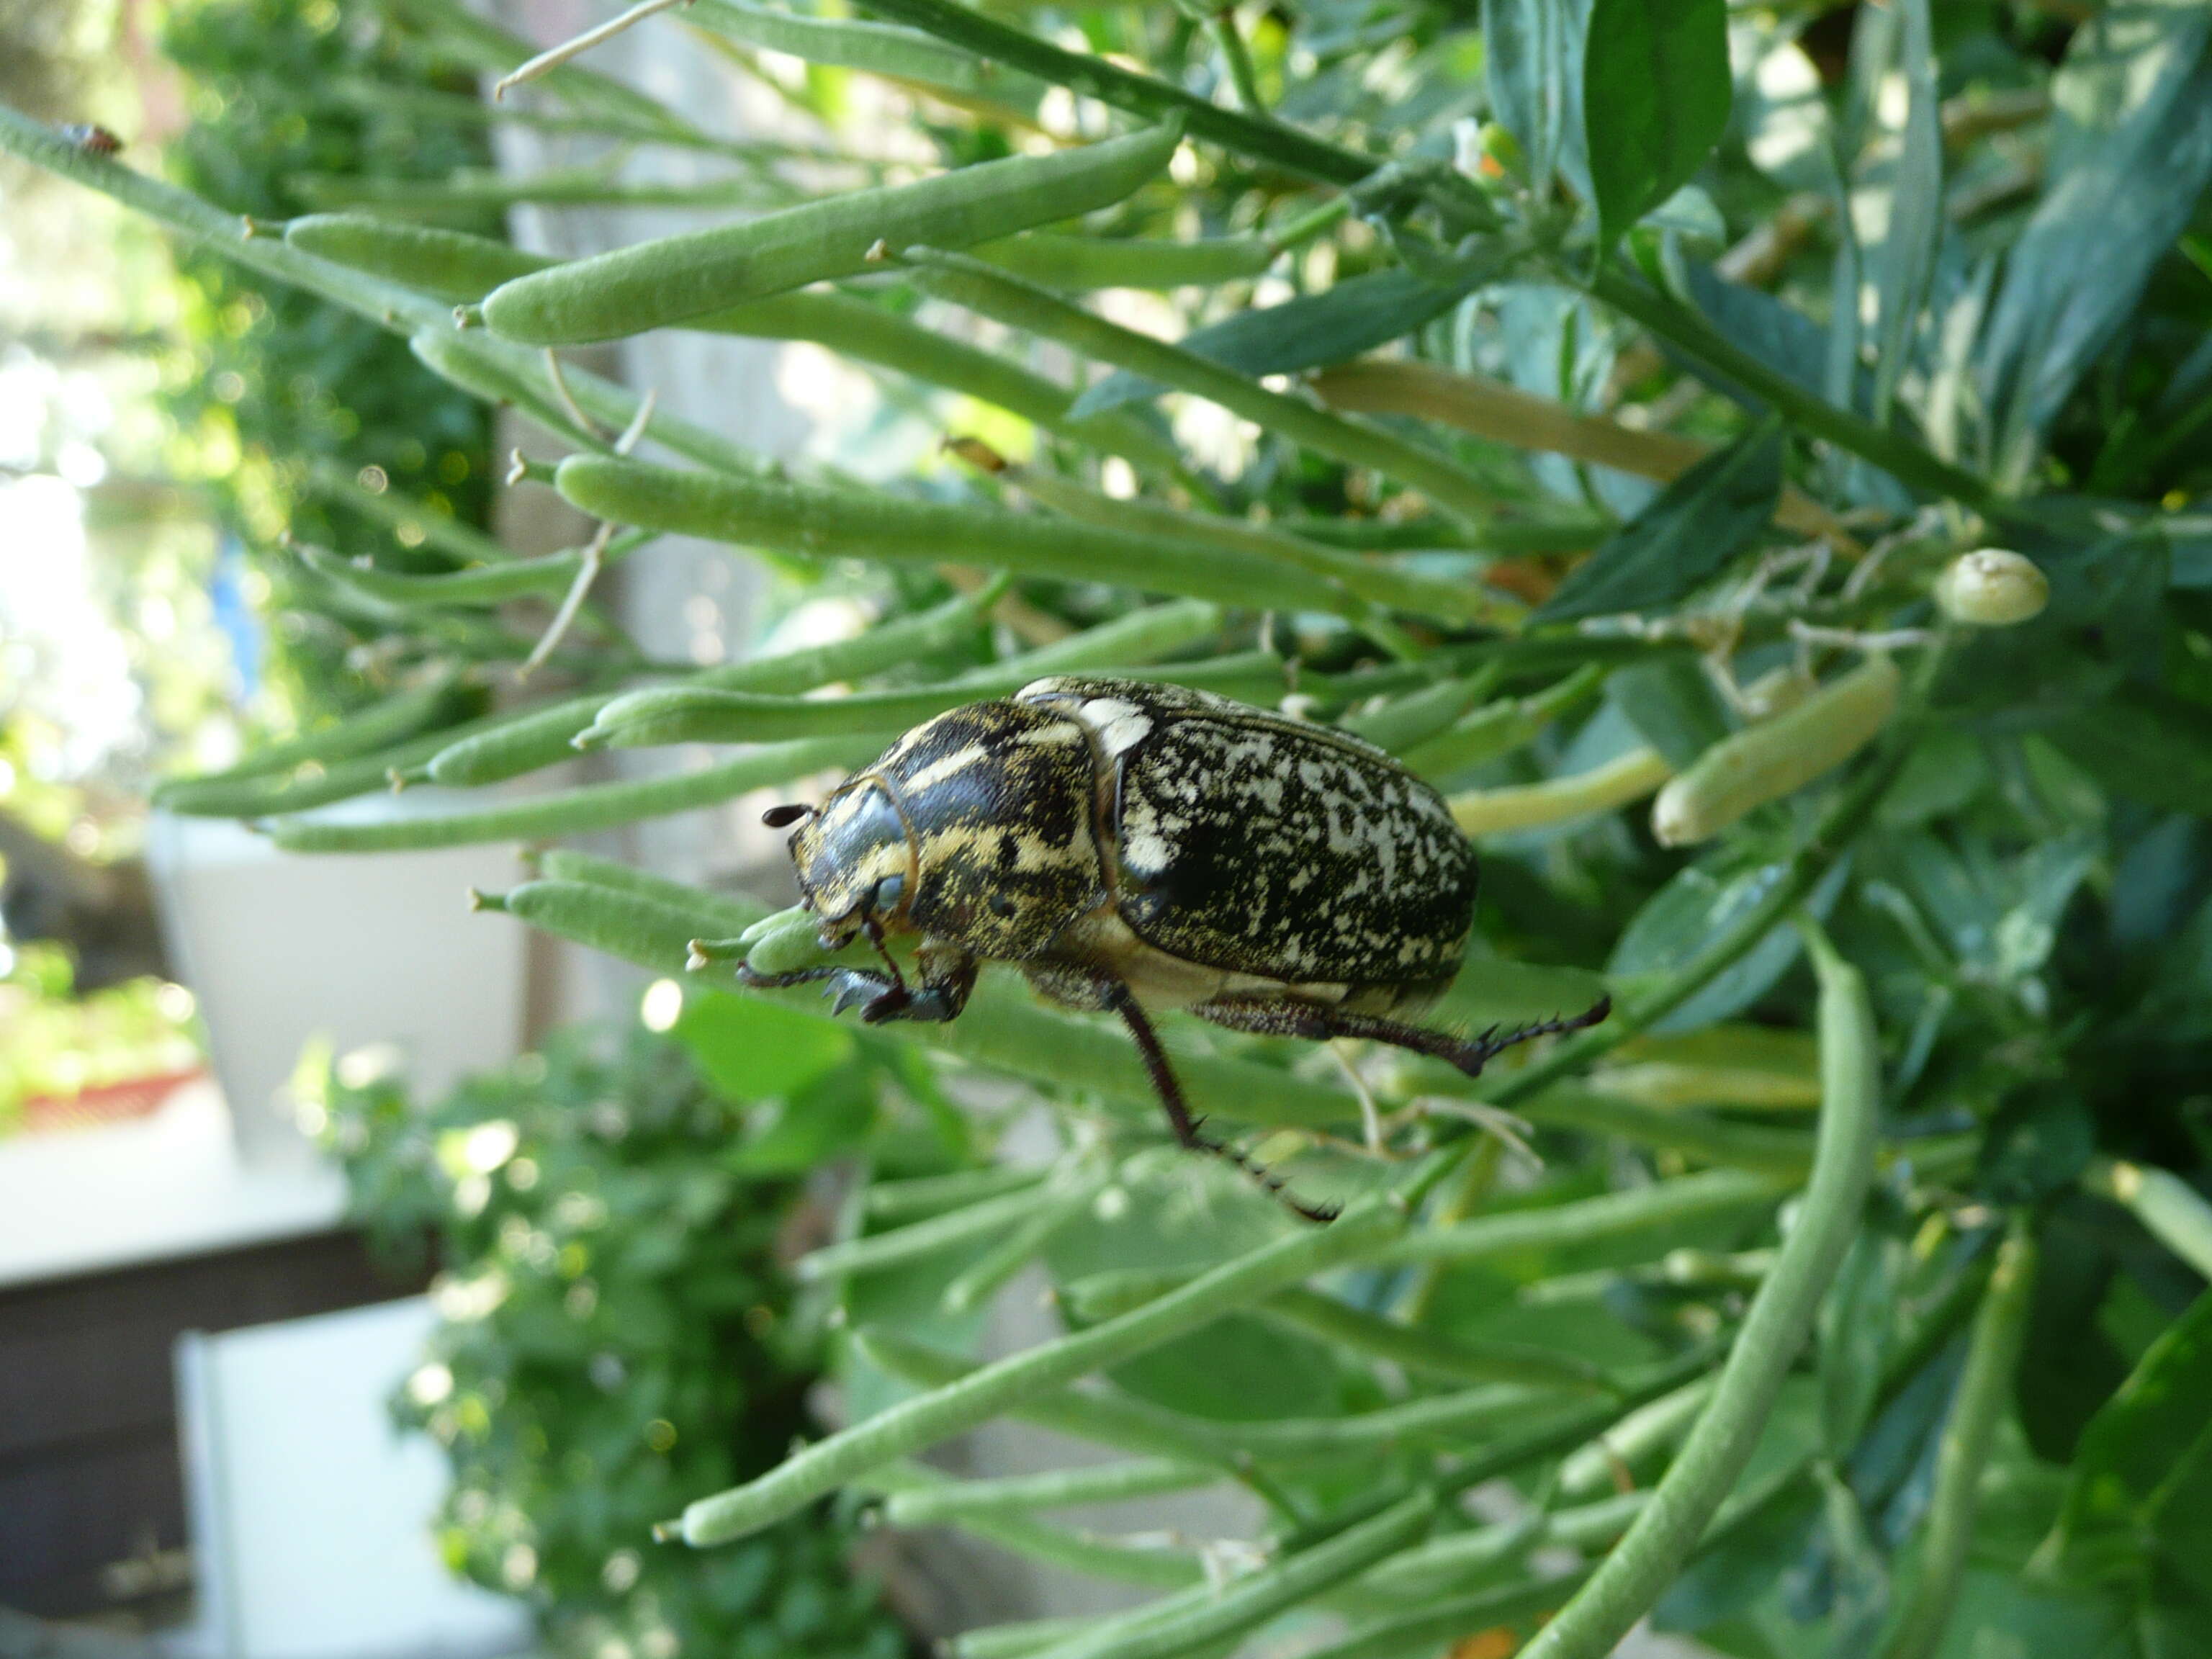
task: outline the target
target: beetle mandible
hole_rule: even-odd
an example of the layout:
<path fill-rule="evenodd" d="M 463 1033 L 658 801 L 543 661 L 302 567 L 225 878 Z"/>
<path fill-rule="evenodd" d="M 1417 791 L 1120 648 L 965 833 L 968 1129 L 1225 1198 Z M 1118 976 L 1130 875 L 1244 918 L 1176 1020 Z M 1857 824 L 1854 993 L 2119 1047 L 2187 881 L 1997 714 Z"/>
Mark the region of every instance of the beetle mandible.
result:
<path fill-rule="evenodd" d="M 742 978 L 768 988 L 828 980 L 837 1012 L 858 1004 L 863 1021 L 954 1019 L 963 1009 L 982 960 L 1015 963 L 1045 999 L 1076 1009 L 1114 1012 L 1127 1026 L 1180 1143 L 1229 1158 L 1278 1192 L 1280 1187 L 1232 1148 L 1200 1133 L 1153 1028 L 1152 1014 L 1177 1007 L 1232 1030 L 1318 1040 L 1340 1036 L 1380 1041 L 1447 1060 L 1473 1077 L 1498 1053 L 1532 1037 L 1595 1025 L 1610 1012 L 1607 999 L 1581 1014 L 1464 1039 L 1389 1018 L 1437 995 L 1456 974 L 1473 919 L 1478 860 L 1439 794 L 1382 750 L 1349 734 L 1188 689 L 1117 679 L 1061 676 L 1037 680 L 1009 698 L 963 705 L 914 728 L 817 807 L 781 805 L 764 815 L 770 827 L 787 828 L 801 890 L 828 950 L 865 936 L 883 960 L 884 971 L 833 966 Z M 884 945 L 891 933 L 919 934 L 918 983 L 910 983 Z M 1311 1220 L 1334 1213 L 1284 1199 Z"/>

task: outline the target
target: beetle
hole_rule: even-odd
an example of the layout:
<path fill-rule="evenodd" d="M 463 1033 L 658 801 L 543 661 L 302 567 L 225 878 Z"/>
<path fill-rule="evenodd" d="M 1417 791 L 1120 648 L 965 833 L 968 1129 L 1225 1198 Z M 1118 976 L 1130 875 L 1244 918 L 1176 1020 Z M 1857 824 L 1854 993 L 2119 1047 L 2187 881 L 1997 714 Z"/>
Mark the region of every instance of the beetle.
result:
<path fill-rule="evenodd" d="M 1152 1016 L 1176 1007 L 1232 1030 L 1317 1040 L 1340 1036 L 1379 1041 L 1446 1060 L 1473 1077 L 1498 1053 L 1534 1037 L 1597 1024 L 1610 1011 L 1607 999 L 1581 1014 L 1464 1039 L 1392 1018 L 1440 994 L 1456 973 L 1473 921 L 1478 860 L 1440 795 L 1385 751 L 1352 735 L 1190 689 L 1103 678 L 1049 677 L 1003 698 L 957 707 L 914 728 L 814 805 L 780 805 L 763 816 L 770 828 L 786 828 L 804 900 L 829 951 L 866 938 L 884 970 L 824 966 L 771 975 L 740 967 L 746 983 L 775 988 L 827 980 L 836 1012 L 857 1005 L 863 1022 L 951 1020 L 963 1010 L 982 961 L 1014 963 L 1048 1001 L 1118 1015 L 1133 1038 L 1178 1141 L 1226 1157 L 1279 1193 L 1279 1186 L 1240 1153 L 1200 1133 L 1155 1031 Z M 884 945 L 894 933 L 918 934 L 918 983 L 910 983 Z M 1284 1197 L 1294 1211 L 1318 1221 L 1334 1213 Z"/>

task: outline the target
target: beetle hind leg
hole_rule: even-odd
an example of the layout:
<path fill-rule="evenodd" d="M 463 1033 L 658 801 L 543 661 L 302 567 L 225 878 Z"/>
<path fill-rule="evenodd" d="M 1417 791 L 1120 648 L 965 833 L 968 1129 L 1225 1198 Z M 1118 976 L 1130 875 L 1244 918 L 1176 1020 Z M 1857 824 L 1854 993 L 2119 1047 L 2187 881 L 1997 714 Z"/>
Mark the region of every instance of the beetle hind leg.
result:
<path fill-rule="evenodd" d="M 1287 1183 L 1231 1144 L 1203 1133 L 1203 1120 L 1194 1117 L 1156 1031 L 1129 988 L 1117 981 L 1100 981 L 1097 986 L 1103 1005 L 1119 1014 L 1135 1041 L 1148 1075 L 1179 1143 L 1186 1149 L 1224 1158 L 1251 1178 L 1273 1197 L 1303 1219 L 1320 1224 L 1334 1220 L 1340 1211 L 1335 1205 L 1309 1205 L 1287 1191 Z"/>
<path fill-rule="evenodd" d="M 1488 1060 L 1508 1049 L 1537 1037 L 1583 1030 L 1601 1023 L 1612 1011 L 1608 996 L 1580 1014 L 1531 1023 L 1502 1033 L 1494 1026 L 1472 1040 L 1412 1024 L 1285 997 L 1220 997 L 1194 1006 L 1192 1012 L 1226 1029 L 1256 1034 L 1322 1041 L 1338 1036 L 1380 1042 L 1446 1061 L 1471 1077 L 1479 1077 Z"/>

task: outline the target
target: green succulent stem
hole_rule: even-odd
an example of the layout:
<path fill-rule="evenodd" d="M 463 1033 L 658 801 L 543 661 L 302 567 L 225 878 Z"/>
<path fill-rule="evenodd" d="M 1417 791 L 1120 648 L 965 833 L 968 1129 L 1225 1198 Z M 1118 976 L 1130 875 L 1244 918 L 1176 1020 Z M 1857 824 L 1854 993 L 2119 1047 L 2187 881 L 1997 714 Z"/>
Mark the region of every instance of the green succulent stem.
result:
<path fill-rule="evenodd" d="M 2039 1251 L 2027 1216 L 2013 1215 L 1973 1323 L 1966 1358 L 1938 1450 L 1935 1484 L 1908 1596 L 1882 1651 L 1882 1659 L 1927 1659 L 1941 1644 L 1956 1601 L 1972 1545 L 1982 1477 L 2000 1420 L 2009 1405 L 2033 1299 Z"/>
<path fill-rule="evenodd" d="M 1810 1330 L 1814 1313 L 1856 1230 L 1875 1167 L 1881 1091 L 1879 1039 L 1865 980 L 1808 920 L 1802 924 L 1820 987 L 1819 1013 L 1823 1098 L 1814 1167 L 1799 1213 L 1787 1233 L 1773 1269 L 1755 1294 L 1704 1412 L 1644 1509 L 1593 1576 L 1524 1650 L 1524 1659 L 1599 1659 L 1612 1650 L 1670 1583 L 1749 1459 L 1785 1377 Z"/>

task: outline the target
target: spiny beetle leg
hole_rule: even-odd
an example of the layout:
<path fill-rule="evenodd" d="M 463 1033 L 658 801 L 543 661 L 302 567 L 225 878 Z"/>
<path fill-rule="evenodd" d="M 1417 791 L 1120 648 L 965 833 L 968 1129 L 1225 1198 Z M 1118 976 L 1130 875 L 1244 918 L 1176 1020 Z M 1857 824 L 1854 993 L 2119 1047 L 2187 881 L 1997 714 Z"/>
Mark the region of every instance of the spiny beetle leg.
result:
<path fill-rule="evenodd" d="M 776 974 L 764 974 L 752 968 L 749 963 L 741 962 L 737 965 L 736 975 L 740 983 L 750 988 L 766 989 L 787 988 L 804 984 L 818 982 L 830 978 L 842 970 L 826 966 Z"/>
<path fill-rule="evenodd" d="M 1507 1049 L 1539 1036 L 1580 1030 L 1600 1023 L 1611 1012 L 1608 996 L 1580 1015 L 1534 1023 L 1499 1036 L 1495 1027 L 1470 1041 L 1412 1024 L 1283 997 L 1240 999 L 1222 997 L 1195 1006 L 1192 1012 L 1228 1029 L 1257 1034 L 1321 1041 L 1338 1036 L 1383 1042 L 1444 1060 L 1472 1077 L 1480 1076 L 1488 1060 Z"/>
<path fill-rule="evenodd" d="M 1476 1053 L 1471 1070 L 1465 1060 L 1453 1060 L 1470 1075 L 1478 1075 L 1484 1062 L 1499 1053 L 1539 1036 L 1564 1034 L 1589 1029 L 1603 1022 L 1613 1010 L 1610 995 L 1602 995 L 1592 1006 L 1579 1014 L 1527 1024 L 1498 1036 L 1494 1029 L 1465 1047 Z"/>
<path fill-rule="evenodd" d="M 840 1013 L 857 1004 L 862 1006 L 862 1019 L 869 1024 L 896 1017 L 911 999 L 905 985 L 866 970 L 837 967 L 818 967 L 773 975 L 763 974 L 741 962 L 737 969 L 738 981 L 750 988 L 786 988 L 810 983 L 831 982 L 825 994 L 834 998 L 832 1013 Z"/>
<path fill-rule="evenodd" d="M 1149 1076 L 1179 1143 L 1187 1149 L 1221 1158 L 1252 1178 L 1268 1194 L 1301 1218 L 1320 1224 L 1334 1220 L 1340 1212 L 1338 1206 L 1309 1205 L 1288 1192 L 1285 1182 L 1251 1159 L 1236 1146 L 1202 1133 L 1201 1121 L 1194 1118 L 1154 1029 L 1127 988 L 1116 981 L 1103 981 L 1099 988 L 1106 1004 L 1120 1015 L 1135 1042 Z"/>

